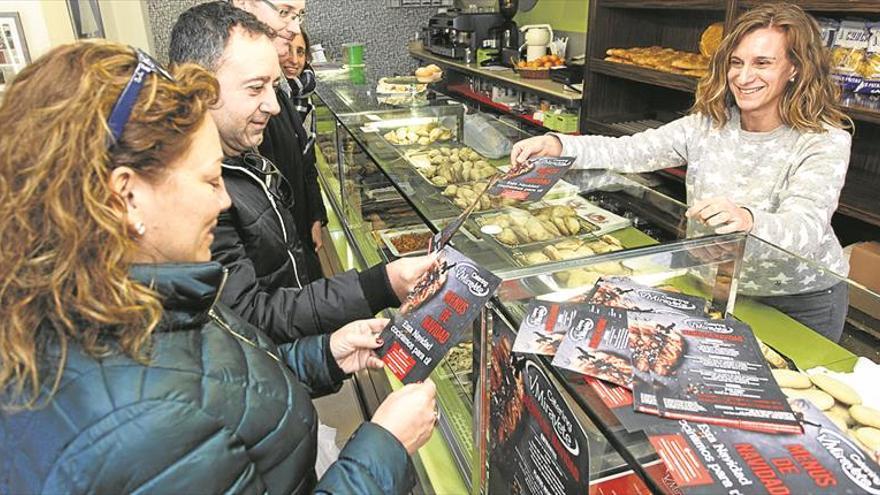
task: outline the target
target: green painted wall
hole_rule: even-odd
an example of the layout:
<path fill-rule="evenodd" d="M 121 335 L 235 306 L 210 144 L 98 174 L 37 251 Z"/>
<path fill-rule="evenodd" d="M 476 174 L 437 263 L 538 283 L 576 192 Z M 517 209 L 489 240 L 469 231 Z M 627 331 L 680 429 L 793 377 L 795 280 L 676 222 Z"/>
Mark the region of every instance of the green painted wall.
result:
<path fill-rule="evenodd" d="M 531 24 L 549 24 L 556 30 L 585 33 L 587 24 L 588 0 L 539 0 L 534 8 L 528 12 L 518 12 L 514 19 L 520 26 Z"/>

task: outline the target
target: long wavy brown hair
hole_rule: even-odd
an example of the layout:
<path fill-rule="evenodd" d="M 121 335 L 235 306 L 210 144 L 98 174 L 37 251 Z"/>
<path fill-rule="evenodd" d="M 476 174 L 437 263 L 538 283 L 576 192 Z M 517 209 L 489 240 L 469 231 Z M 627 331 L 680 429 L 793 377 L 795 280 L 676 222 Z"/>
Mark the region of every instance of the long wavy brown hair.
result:
<path fill-rule="evenodd" d="M 138 249 L 128 226 L 125 202 L 109 188 L 109 176 L 114 167 L 126 165 L 150 180 L 161 179 L 165 166 L 185 151 L 211 105 L 216 102 L 219 89 L 214 76 L 193 64 L 174 68 L 174 82 L 149 74 L 120 140 L 108 150 L 108 115 L 139 62 L 132 48 L 101 41 L 60 45 L 23 70 L 9 87 L 0 109 L 0 243 L 0 407 L 9 410 L 39 407 L 42 389 L 47 401 L 59 384 L 70 343 L 75 341 L 85 352 L 97 357 L 118 351 L 144 362 L 148 357 L 150 336 L 162 317 L 162 304 L 155 291 L 128 278 L 130 255 Z M 52 340 L 61 356 L 49 360 L 46 344 Z"/>
<path fill-rule="evenodd" d="M 830 77 L 831 61 L 829 50 L 824 49 L 817 22 L 799 7 L 789 3 L 769 3 L 757 7 L 741 15 L 732 29 L 724 38 L 710 62 L 709 75 L 698 84 L 693 112 L 709 116 L 719 128 L 729 120 L 728 109 L 736 104 L 727 81 L 731 54 L 745 35 L 762 28 L 776 28 L 785 32 L 788 45 L 787 57 L 797 70 L 794 83 L 789 83 L 779 103 L 779 110 L 783 123 L 799 131 L 824 132 L 824 125 L 840 128 L 852 128 L 852 121 L 841 109 L 839 103 L 839 89 Z"/>

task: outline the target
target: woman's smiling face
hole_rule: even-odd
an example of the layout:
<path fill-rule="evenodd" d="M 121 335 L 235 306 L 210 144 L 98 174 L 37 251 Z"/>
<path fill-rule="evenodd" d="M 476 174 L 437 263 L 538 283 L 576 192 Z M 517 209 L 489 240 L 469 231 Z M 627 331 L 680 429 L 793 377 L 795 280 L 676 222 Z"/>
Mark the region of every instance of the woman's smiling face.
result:
<path fill-rule="evenodd" d="M 282 61 L 282 67 L 286 77 L 290 79 L 298 77 L 302 72 L 307 61 L 307 56 L 304 37 L 300 34 L 294 36 L 290 43 L 289 55 Z"/>
<path fill-rule="evenodd" d="M 775 28 L 761 28 L 745 35 L 736 46 L 730 56 L 727 78 L 729 88 L 739 108 L 744 129 L 756 131 L 770 131 L 782 123 L 779 111 L 779 104 L 790 81 L 796 74 L 796 69 L 787 56 L 788 46 L 785 32 Z"/>

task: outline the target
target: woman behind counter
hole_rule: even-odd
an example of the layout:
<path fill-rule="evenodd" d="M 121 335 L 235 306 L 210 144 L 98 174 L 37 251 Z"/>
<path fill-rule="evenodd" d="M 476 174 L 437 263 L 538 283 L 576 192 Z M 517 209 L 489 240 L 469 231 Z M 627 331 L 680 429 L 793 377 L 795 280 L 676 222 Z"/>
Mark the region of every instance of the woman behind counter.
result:
<path fill-rule="evenodd" d="M 217 129 L 207 109 L 217 101 L 218 85 L 213 76 L 195 65 L 178 66 L 170 75 L 144 54 L 115 44 L 100 41 L 59 46 L 23 70 L 12 84 L 0 109 L 0 240 L 0 453 L 0 493 L 124 493 L 144 491 L 166 493 L 407 493 L 414 481 L 409 455 L 428 440 L 435 423 L 433 383 L 408 386 L 388 397 L 369 422 L 361 426 L 319 482 L 314 475 L 317 417 L 310 397 L 336 390 L 348 372 L 382 365 L 372 352 L 385 319 L 352 322 L 330 335 L 304 337 L 291 344 L 275 347 L 267 336 L 216 302 L 226 276 L 223 267 L 211 261 L 210 247 L 219 212 L 231 206 L 221 175 L 222 152 Z"/>
<path fill-rule="evenodd" d="M 745 231 L 816 262 L 838 274 L 848 274 L 848 266 L 831 225 L 849 162 L 851 135 L 844 130 L 853 124 L 838 106 L 838 90 L 830 78 L 830 56 L 823 47 L 817 22 L 794 4 L 765 4 L 743 14 L 721 43 L 710 63 L 710 74 L 699 83 L 692 113 L 660 128 L 621 138 L 593 136 L 579 137 L 554 134 L 530 138 L 515 144 L 510 157 L 515 164 L 534 156 L 576 156 L 575 169 L 605 168 L 629 174 L 687 165 L 687 216 L 723 233 Z M 773 272 L 753 278 L 749 293 L 767 296 L 761 300 L 835 341 L 840 339 L 848 304 L 847 285 L 842 282 L 816 289 L 806 272 L 793 280 Z"/>

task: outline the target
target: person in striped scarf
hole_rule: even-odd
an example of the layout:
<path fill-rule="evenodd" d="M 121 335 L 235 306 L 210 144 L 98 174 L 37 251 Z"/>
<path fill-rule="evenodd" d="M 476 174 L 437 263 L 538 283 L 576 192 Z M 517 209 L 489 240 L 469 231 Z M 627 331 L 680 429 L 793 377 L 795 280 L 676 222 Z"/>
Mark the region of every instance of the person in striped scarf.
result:
<path fill-rule="evenodd" d="M 278 91 L 278 99 L 287 98 L 287 104 L 296 115 L 288 120 L 294 125 L 296 137 L 295 144 L 299 145 L 302 157 L 301 172 L 297 177 L 292 176 L 298 171 L 292 170 L 289 180 L 301 182 L 300 189 L 304 197 L 294 205 L 294 214 L 301 239 L 307 252 L 306 259 L 311 275 L 321 277 L 322 273 L 316 252 L 322 245 L 321 228 L 328 221 L 318 182 L 314 146 L 316 134 L 316 122 L 313 105 L 310 98 L 316 88 L 316 76 L 310 65 L 309 42 L 306 32 L 301 29 L 291 37 L 287 56 L 281 58 L 281 65 L 287 84 L 282 84 Z"/>
<path fill-rule="evenodd" d="M 309 139 L 304 145 L 304 154 L 310 153 L 315 141 L 316 131 L 316 123 L 313 112 L 314 106 L 311 101 L 311 96 L 316 88 L 316 78 L 315 73 L 311 66 L 311 45 L 307 33 L 302 29 L 291 39 L 289 56 L 282 63 L 282 68 L 290 86 L 291 92 L 289 96 L 300 115 Z"/>

